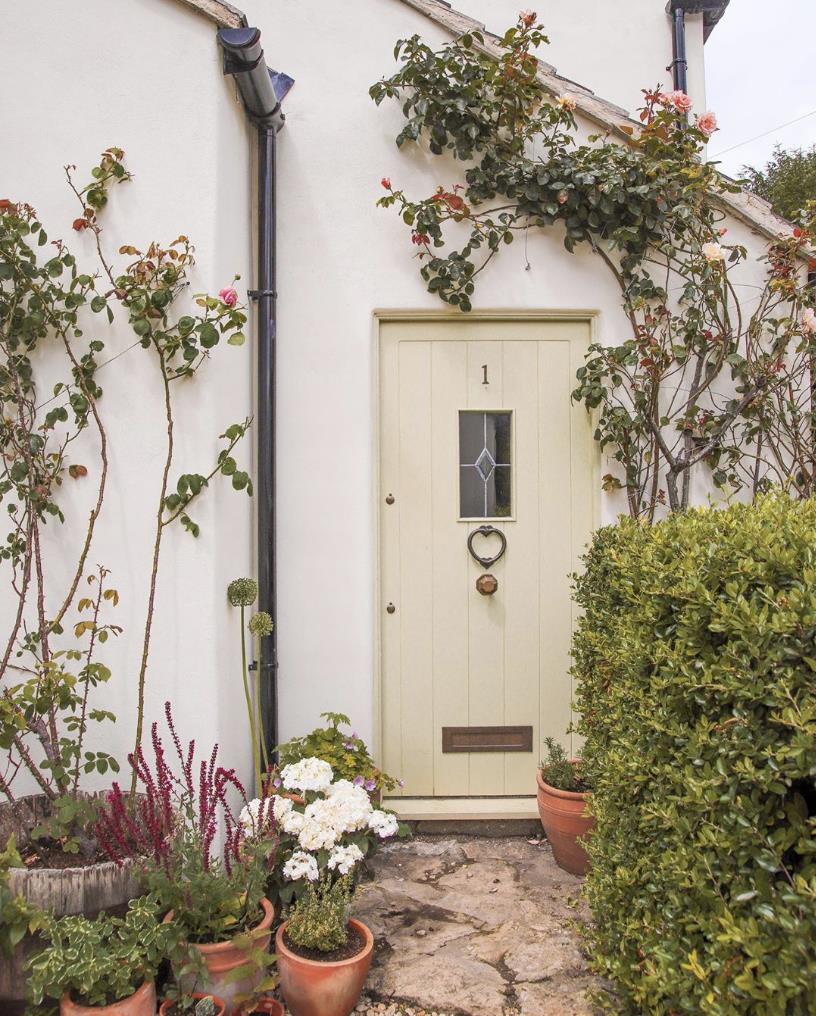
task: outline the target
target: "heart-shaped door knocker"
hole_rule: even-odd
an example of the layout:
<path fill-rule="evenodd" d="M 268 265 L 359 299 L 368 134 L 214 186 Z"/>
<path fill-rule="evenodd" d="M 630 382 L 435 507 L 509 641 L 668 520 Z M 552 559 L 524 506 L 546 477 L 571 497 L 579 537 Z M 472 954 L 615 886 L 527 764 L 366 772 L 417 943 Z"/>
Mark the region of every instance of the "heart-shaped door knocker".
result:
<path fill-rule="evenodd" d="M 499 529 L 491 525 L 482 525 L 471 532 L 468 537 L 467 542 L 468 549 L 472 557 L 485 569 L 489 568 L 499 560 L 505 554 L 507 543 L 506 538 L 503 532 Z M 496 535 L 500 541 L 500 546 L 497 553 L 492 556 L 481 556 L 474 550 L 473 541 L 476 536 L 490 537 Z"/>

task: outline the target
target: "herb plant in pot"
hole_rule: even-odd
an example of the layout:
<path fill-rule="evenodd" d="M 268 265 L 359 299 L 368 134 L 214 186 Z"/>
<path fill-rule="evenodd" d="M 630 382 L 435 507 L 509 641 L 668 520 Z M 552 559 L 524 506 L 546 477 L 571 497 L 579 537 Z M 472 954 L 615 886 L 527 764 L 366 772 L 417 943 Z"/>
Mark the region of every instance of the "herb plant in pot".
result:
<path fill-rule="evenodd" d="M 154 1016 L 156 1008 L 155 976 L 161 963 L 174 948 L 177 932 L 175 926 L 161 923 L 159 905 L 155 896 L 149 895 L 131 901 L 126 915 L 122 918 L 100 914 L 94 921 L 81 916 L 46 918 L 42 931 L 49 944 L 31 960 L 27 988 L 29 1001 L 39 1007 L 45 999 L 59 999 L 61 1016 Z"/>
<path fill-rule="evenodd" d="M 289 919 L 278 928 L 276 946 L 282 993 L 292 1016 L 348 1016 L 357 1004 L 371 965 L 373 950 L 373 937 L 366 925 L 348 917 L 354 890 L 350 875 L 333 881 L 327 872 L 315 883 L 310 883 L 295 906 Z"/>
<path fill-rule="evenodd" d="M 122 844 L 136 840 L 145 882 L 165 912 L 164 920 L 178 928 L 180 943 L 172 958 L 173 973 L 181 991 L 211 993 L 224 999 L 228 1016 L 244 995 L 275 985 L 264 973 L 272 960 L 267 952 L 275 910 L 264 894 L 275 847 L 272 808 L 264 798 L 238 822 L 230 802 L 246 803 L 246 795 L 234 772 L 219 765 L 217 745 L 209 757 L 196 762 L 194 741 L 183 747 L 175 728 L 169 702 L 164 705 L 175 754 L 175 770 L 169 763 L 155 722 L 150 730 L 155 761 L 151 767 L 140 749 L 130 760 L 146 795 L 132 815 L 117 784 L 113 787 L 108 808 L 98 826 L 97 837 L 115 859 Z M 213 847 L 220 830 L 223 845 L 219 854 Z"/>
<path fill-rule="evenodd" d="M 540 819 L 558 865 L 572 874 L 584 876 L 588 867 L 588 859 L 579 839 L 587 835 L 594 825 L 596 819 L 587 811 L 587 801 L 590 790 L 581 760 L 570 760 L 562 746 L 549 737 L 544 741 L 548 751 L 547 761 L 542 762 L 537 774 L 538 792 L 537 797 Z"/>

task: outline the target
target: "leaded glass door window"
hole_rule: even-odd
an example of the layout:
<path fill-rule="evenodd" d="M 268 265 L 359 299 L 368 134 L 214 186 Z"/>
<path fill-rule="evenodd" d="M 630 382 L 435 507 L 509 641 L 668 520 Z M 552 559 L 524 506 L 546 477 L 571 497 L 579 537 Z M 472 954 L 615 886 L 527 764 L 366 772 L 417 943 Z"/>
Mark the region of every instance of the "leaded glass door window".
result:
<path fill-rule="evenodd" d="M 460 519 L 489 518 L 508 518 L 512 511 L 512 413 L 508 411 L 489 412 L 475 411 L 459 411 Z"/>

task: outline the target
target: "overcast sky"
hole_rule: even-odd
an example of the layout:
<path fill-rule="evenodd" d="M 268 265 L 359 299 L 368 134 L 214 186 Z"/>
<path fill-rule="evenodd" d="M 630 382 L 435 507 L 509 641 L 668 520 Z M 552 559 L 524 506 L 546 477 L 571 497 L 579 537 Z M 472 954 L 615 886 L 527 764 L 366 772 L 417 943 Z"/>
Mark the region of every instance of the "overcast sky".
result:
<path fill-rule="evenodd" d="M 721 129 L 712 137 L 708 156 L 721 162 L 721 168 L 730 175 L 737 176 L 742 165 L 764 166 L 776 143 L 789 147 L 810 147 L 816 143 L 816 93 L 813 56 L 816 44 L 816 0 L 731 0 L 728 9 L 706 44 L 707 107 L 716 113 Z M 781 130 L 776 127 L 809 113 L 815 113 Z M 755 136 L 774 130 L 773 134 L 743 145 Z M 733 151 L 723 151 L 737 145 Z"/>

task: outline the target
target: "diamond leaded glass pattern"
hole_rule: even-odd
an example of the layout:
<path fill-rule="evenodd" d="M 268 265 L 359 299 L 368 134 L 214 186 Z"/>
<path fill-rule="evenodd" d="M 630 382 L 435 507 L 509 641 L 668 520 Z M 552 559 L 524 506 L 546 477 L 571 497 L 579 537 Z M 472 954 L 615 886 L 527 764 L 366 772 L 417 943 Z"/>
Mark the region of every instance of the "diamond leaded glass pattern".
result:
<path fill-rule="evenodd" d="M 459 411 L 460 478 L 460 518 L 502 518 L 511 515 L 511 412 Z"/>

